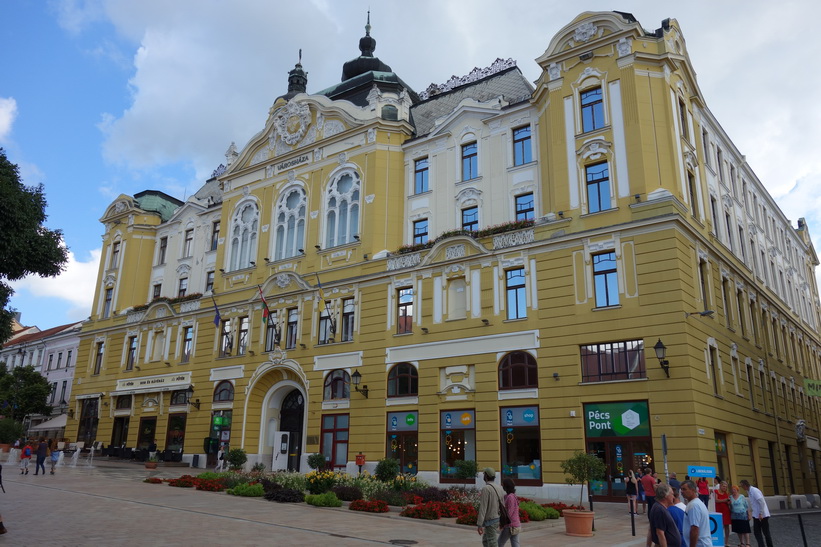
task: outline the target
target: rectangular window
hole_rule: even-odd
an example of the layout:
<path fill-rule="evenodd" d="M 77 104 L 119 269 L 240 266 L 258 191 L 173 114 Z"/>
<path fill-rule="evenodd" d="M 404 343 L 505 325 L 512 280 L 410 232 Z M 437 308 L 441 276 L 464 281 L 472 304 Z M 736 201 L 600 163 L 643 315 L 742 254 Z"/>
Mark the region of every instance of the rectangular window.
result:
<path fill-rule="evenodd" d="M 581 93 L 582 132 L 586 132 L 595 130 L 604 126 L 603 102 L 602 87 L 596 87 Z"/>
<path fill-rule="evenodd" d="M 61 390 L 61 395 L 60 400 L 61 404 L 65 404 L 66 399 L 65 398 L 67 389 L 67 385 L 68 381 L 64 380 L 62 383 Z"/>
<path fill-rule="evenodd" d="M 595 301 L 598 308 L 619 305 L 619 299 L 617 265 L 616 256 L 615 252 L 596 254 L 592 257 L 593 261 L 593 271 L 595 291 Z"/>
<path fill-rule="evenodd" d="M 527 193 L 515 197 L 516 217 L 517 221 L 534 219 L 535 212 L 534 205 L 534 197 L 533 193 Z"/>
<path fill-rule="evenodd" d="M 104 349 L 104 342 L 98 342 L 96 345 L 96 350 L 95 355 L 94 362 L 93 375 L 99 375 L 101 371 L 103 361 Z"/>
<path fill-rule="evenodd" d="M 128 340 L 127 354 L 126 357 L 125 370 L 129 371 L 133 369 L 137 359 L 137 336 L 131 336 Z"/>
<path fill-rule="evenodd" d="M 714 394 L 720 395 L 720 380 L 718 374 L 719 368 L 718 370 L 717 358 L 718 360 L 717 349 L 714 347 L 709 347 L 708 356 L 709 361 L 708 364 L 708 368 L 712 383 Z"/>
<path fill-rule="evenodd" d="M 691 206 L 692 215 L 696 220 L 700 220 L 698 211 L 697 190 L 696 185 L 695 178 L 692 173 L 687 172 L 687 175 Z"/>
<path fill-rule="evenodd" d="M 744 294 L 742 290 L 737 290 L 736 295 L 736 305 L 738 325 L 740 331 L 742 336 L 746 337 L 748 335 L 743 306 Z"/>
<path fill-rule="evenodd" d="M 428 219 L 421 219 L 423 220 L 414 221 L 413 226 L 413 244 L 423 244 L 428 242 Z"/>
<path fill-rule="evenodd" d="M 347 465 L 348 455 L 349 425 L 349 415 L 345 414 L 338 415 L 323 415 L 322 419 L 321 442 L 320 452 L 325 456 L 326 466 L 330 468 L 343 468 Z"/>
<path fill-rule="evenodd" d="M 731 217 L 729 213 L 725 213 L 726 232 L 727 238 L 727 243 L 729 248 L 731 252 L 735 252 L 734 247 L 733 239 L 732 224 Z"/>
<path fill-rule="evenodd" d="M 246 353 L 249 341 L 249 330 L 250 322 L 248 316 L 239 318 L 238 342 L 237 347 L 237 355 L 245 355 Z"/>
<path fill-rule="evenodd" d="M 161 295 L 162 284 L 156 284 L 154 286 L 153 284 L 153 289 L 152 298 L 155 299 L 160 297 Z"/>
<path fill-rule="evenodd" d="M 112 244 L 112 251 L 111 255 L 110 268 L 114 269 L 118 267 L 119 263 L 119 258 L 121 242 L 116 242 Z"/>
<path fill-rule="evenodd" d="M 723 184 L 724 182 L 723 169 L 724 165 L 723 158 L 723 153 L 721 148 L 717 148 L 717 165 L 716 167 L 718 174 L 719 181 Z"/>
<path fill-rule="evenodd" d="M 185 231 L 185 236 L 183 248 L 183 252 L 182 257 L 189 257 L 192 255 L 193 239 L 193 235 L 194 229 L 189 229 Z"/>
<path fill-rule="evenodd" d="M 448 482 L 457 482 L 457 474 L 456 461 L 476 460 L 475 410 L 451 410 L 440 412 L 440 480 Z"/>
<path fill-rule="evenodd" d="M 106 288 L 105 291 L 105 296 L 103 314 L 103 318 L 108 318 L 111 314 L 113 295 L 113 288 Z"/>
<path fill-rule="evenodd" d="M 158 261 L 158 265 L 166 264 L 166 258 L 168 239 L 167 237 L 160 238 L 159 247 Z"/>
<path fill-rule="evenodd" d="M 505 271 L 506 279 L 507 320 L 527 318 L 526 297 L 526 285 L 524 268 L 518 268 Z"/>
<path fill-rule="evenodd" d="M 72 350 L 68 350 L 66 360 L 66 368 L 68 368 L 71 366 Z"/>
<path fill-rule="evenodd" d="M 598 382 L 614 380 L 629 380 L 641 378 L 646 378 L 643 340 L 638 340 L 587 345 L 581 346 L 582 382 Z"/>
<path fill-rule="evenodd" d="M 685 139 L 689 139 L 688 122 L 687 109 L 685 104 L 683 100 L 679 100 L 679 112 L 681 127 L 681 136 Z"/>
<path fill-rule="evenodd" d="M 593 213 L 610 209 L 611 203 L 609 173 L 608 162 L 586 166 L 586 182 L 588 206 L 588 212 Z"/>
<path fill-rule="evenodd" d="M 57 382 L 54 382 L 51 386 L 49 401 L 49 404 L 53 404 L 55 402 L 55 398 L 57 389 Z"/>
<path fill-rule="evenodd" d="M 53 369 L 53 362 L 54 354 L 52 353 L 53 354 L 49 354 L 48 362 L 47 366 L 47 370 L 50 371 Z"/>
<path fill-rule="evenodd" d="M 184 327 L 183 326 L 182 339 L 181 355 L 180 359 L 181 363 L 186 363 L 190 361 L 191 356 L 193 348 L 193 326 L 188 326 Z"/>
<path fill-rule="evenodd" d="M 226 319 L 222 321 L 220 332 L 220 336 L 219 357 L 227 357 L 231 356 L 233 349 L 233 343 L 232 324 L 231 319 Z"/>
<path fill-rule="evenodd" d="M 539 410 L 537 405 L 522 407 L 500 407 L 500 438 L 507 440 L 502 443 L 502 476 L 513 479 L 519 484 L 540 484 L 542 479 Z"/>
<path fill-rule="evenodd" d="M 516 166 L 532 162 L 531 141 L 531 128 L 529 125 L 513 130 L 513 142 L 514 164 Z"/>
<path fill-rule="evenodd" d="M 212 228 L 210 246 L 210 250 L 212 251 L 216 250 L 219 241 L 220 229 L 220 221 L 218 220 L 212 223 Z"/>
<path fill-rule="evenodd" d="M 213 291 L 215 276 L 215 272 L 211 271 L 206 273 L 205 292 L 209 292 Z"/>
<path fill-rule="evenodd" d="M 755 388 L 754 384 L 755 378 L 752 365 L 748 363 L 746 367 L 746 378 L 748 385 L 751 407 L 754 411 L 756 409 L 755 392 Z"/>
<path fill-rule="evenodd" d="M 320 311 L 318 330 L 318 344 L 326 344 L 332 342 L 331 323 L 331 315 L 327 306 Z"/>
<path fill-rule="evenodd" d="M 718 236 L 720 234 L 718 221 L 717 210 L 717 202 L 715 198 L 711 196 L 710 201 L 713 233 Z"/>
<path fill-rule="evenodd" d="M 766 384 L 767 386 L 766 374 L 763 370 L 759 370 L 759 379 L 762 395 L 762 408 L 763 412 L 768 413 L 767 393 Z"/>
<path fill-rule="evenodd" d="M 291 308 L 287 310 L 286 340 L 286 349 L 291 349 L 296 348 L 298 321 L 298 308 Z"/>
<path fill-rule="evenodd" d="M 182 278 L 179 280 L 178 293 L 177 297 L 182 297 L 186 296 L 188 283 L 188 279 L 186 278 Z"/>
<path fill-rule="evenodd" d="M 355 318 L 355 303 L 353 298 L 349 298 L 342 301 L 341 341 L 352 341 L 353 337 Z"/>
<path fill-rule="evenodd" d="M 413 289 L 409 287 L 407 288 L 402 288 L 397 290 L 398 302 L 397 325 L 397 334 L 411 333 L 413 330 Z"/>
<path fill-rule="evenodd" d="M 461 210 L 462 216 L 462 229 L 468 231 L 478 231 L 478 206 L 468 208 Z"/>
<path fill-rule="evenodd" d="M 63 355 L 62 351 L 58 353 L 56 368 L 57 369 L 59 370 L 61 367 Z"/>
<path fill-rule="evenodd" d="M 702 135 L 703 156 L 706 165 L 710 166 L 711 162 L 710 161 L 710 156 L 709 135 L 707 130 L 703 130 Z"/>
<path fill-rule="evenodd" d="M 429 191 L 429 159 L 426 157 L 414 161 L 414 194 L 420 194 Z"/>
<path fill-rule="evenodd" d="M 478 147 L 476 142 L 462 145 L 462 180 L 464 181 L 473 179 L 478 176 Z"/>
<path fill-rule="evenodd" d="M 267 320 L 266 326 L 265 343 L 265 352 L 273 352 L 280 343 L 280 334 L 278 326 L 278 311 L 271 311 Z"/>

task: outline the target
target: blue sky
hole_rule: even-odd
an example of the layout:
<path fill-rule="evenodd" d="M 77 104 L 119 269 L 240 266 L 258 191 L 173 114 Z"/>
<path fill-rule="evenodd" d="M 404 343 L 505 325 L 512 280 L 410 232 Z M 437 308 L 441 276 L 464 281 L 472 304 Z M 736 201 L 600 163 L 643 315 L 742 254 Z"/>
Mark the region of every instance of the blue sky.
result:
<path fill-rule="evenodd" d="M 814 90 L 821 88 L 816 52 L 821 51 L 821 35 L 808 26 L 821 12 L 817 2 L 713 1 L 625 1 L 615 7 L 610 0 L 579 3 L 521 0 L 511 9 L 500 10 L 498 0 L 422 0 L 412 3 L 389 0 L 236 1 L 194 0 L 3 0 L 0 4 L 0 143 L 28 186 L 43 182 L 49 204 L 47 226 L 62 229 L 72 256 L 66 272 L 56 279 L 31 278 L 16 283 L 11 305 L 22 312 L 22 323 L 46 328 L 86 318 L 90 313 L 103 229 L 98 220 L 116 196 L 155 188 L 182 199 L 194 192 L 221 162 L 231 141 L 241 147 L 262 128 L 273 100 L 286 91 L 287 75 L 302 48 L 309 93 L 338 83 L 343 63 L 356 56 L 369 6 L 378 56 L 417 91 L 492 63 L 497 57 L 514 58 L 528 79 L 535 80 L 540 73 L 534 59 L 543 53 L 554 34 L 584 10 L 631 11 L 646 29 L 656 29 L 665 17 L 679 20 L 705 102 L 794 225 L 805 216 L 817 249 L 821 246 L 821 105 Z"/>

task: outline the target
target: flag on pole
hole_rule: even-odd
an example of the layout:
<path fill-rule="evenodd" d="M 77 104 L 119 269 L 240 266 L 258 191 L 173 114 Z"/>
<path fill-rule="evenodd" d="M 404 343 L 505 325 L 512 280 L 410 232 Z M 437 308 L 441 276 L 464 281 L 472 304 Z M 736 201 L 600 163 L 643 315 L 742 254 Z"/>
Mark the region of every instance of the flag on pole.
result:
<path fill-rule="evenodd" d="M 212 300 L 214 305 L 215 311 L 215 317 L 213 322 L 217 328 L 220 328 L 221 322 L 221 316 L 215 300 L 213 296 L 212 295 Z"/>
<path fill-rule="evenodd" d="M 263 322 L 266 326 L 269 319 L 270 313 L 268 306 L 263 294 L 260 286 L 258 284 L 258 288 L 262 302 L 264 307 L 263 312 Z"/>
<path fill-rule="evenodd" d="M 318 275 L 318 273 L 314 273 L 317 279 L 318 290 L 319 289 L 320 298 L 324 301 L 326 300 L 326 296 L 323 289 L 321 285 L 320 279 Z"/>

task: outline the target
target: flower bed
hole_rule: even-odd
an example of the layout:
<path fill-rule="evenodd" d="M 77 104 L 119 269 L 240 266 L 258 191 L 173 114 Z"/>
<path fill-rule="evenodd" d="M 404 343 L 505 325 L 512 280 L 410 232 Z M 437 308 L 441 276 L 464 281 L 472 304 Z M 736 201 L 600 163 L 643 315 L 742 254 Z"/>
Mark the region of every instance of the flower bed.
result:
<path fill-rule="evenodd" d="M 144 478 L 143 482 L 151 484 L 161 484 L 165 481 L 162 479 L 155 477 L 150 477 L 145 479 Z"/>
<path fill-rule="evenodd" d="M 550 503 L 542 504 L 542 507 L 551 508 L 557 511 L 561 517 L 563 514 L 563 510 L 568 509 L 573 510 L 582 509 L 584 508 L 579 506 L 573 505 L 568 505 L 561 502 L 552 502 Z"/>
<path fill-rule="evenodd" d="M 437 520 L 441 518 L 456 518 L 475 510 L 474 506 L 467 504 L 458 502 L 446 501 L 442 502 L 436 501 L 431 501 L 412 506 L 407 507 L 399 514 L 402 516 L 430 520 Z"/>
<path fill-rule="evenodd" d="M 367 512 L 380 513 L 384 513 L 389 511 L 388 504 L 382 500 L 377 500 L 369 501 L 360 499 L 351 502 L 349 508 L 350 510 Z"/>
<path fill-rule="evenodd" d="M 183 475 L 182 477 L 176 479 L 172 479 L 168 480 L 168 485 L 175 487 L 194 487 L 196 479 L 190 475 Z"/>

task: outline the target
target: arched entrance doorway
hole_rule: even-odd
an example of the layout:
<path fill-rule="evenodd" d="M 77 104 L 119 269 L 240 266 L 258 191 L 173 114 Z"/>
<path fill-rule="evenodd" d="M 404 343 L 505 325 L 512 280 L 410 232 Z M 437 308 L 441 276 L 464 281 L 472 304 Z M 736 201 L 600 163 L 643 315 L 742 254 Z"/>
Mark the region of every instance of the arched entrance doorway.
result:
<path fill-rule="evenodd" d="M 280 430 L 289 433 L 288 459 L 287 465 L 289 471 L 300 471 L 300 467 L 303 425 L 304 425 L 304 398 L 301 392 L 297 389 L 293 389 L 283 400 L 280 410 Z"/>

